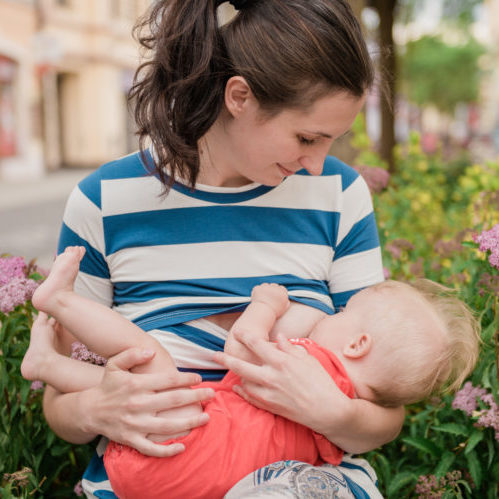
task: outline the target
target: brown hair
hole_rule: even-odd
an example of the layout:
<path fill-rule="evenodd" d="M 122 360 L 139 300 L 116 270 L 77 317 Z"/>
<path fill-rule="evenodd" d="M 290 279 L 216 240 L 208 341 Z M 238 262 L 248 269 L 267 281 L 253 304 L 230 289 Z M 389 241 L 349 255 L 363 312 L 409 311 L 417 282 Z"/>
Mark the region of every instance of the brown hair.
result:
<path fill-rule="evenodd" d="M 386 307 L 378 303 L 367 316 L 366 332 L 372 330 L 379 339 L 375 338 L 381 351 L 386 352 L 381 369 L 385 369 L 390 379 L 381 377 L 378 386 L 370 386 L 379 405 L 394 407 L 419 401 L 433 394 L 457 390 L 473 369 L 478 358 L 480 340 L 479 325 L 472 312 L 466 304 L 456 297 L 453 290 L 427 279 L 420 279 L 410 284 L 394 281 L 386 281 L 369 288 L 381 293 L 385 290 L 392 290 L 395 294 L 409 293 L 408 306 L 390 307 L 390 300 L 386 300 Z M 429 312 L 434 318 L 430 331 L 423 319 Z"/>
<path fill-rule="evenodd" d="M 226 81 L 232 76 L 239 75 L 244 77 L 265 114 L 270 116 L 285 108 L 304 108 L 317 98 L 331 91 L 346 91 L 359 98 L 373 82 L 374 73 L 361 30 L 346 0 L 255 0 L 247 2 L 230 23 L 219 28 L 217 20 L 217 5 L 224 3 L 219 0 L 161 0 L 156 2 L 146 17 L 134 28 L 140 44 L 151 52 L 152 57 L 138 68 L 129 97 L 133 101 L 141 151 L 144 152 L 148 138 L 154 147 L 156 171 L 167 189 L 179 175 L 194 186 L 199 170 L 198 142 L 216 120 L 223 106 Z"/>

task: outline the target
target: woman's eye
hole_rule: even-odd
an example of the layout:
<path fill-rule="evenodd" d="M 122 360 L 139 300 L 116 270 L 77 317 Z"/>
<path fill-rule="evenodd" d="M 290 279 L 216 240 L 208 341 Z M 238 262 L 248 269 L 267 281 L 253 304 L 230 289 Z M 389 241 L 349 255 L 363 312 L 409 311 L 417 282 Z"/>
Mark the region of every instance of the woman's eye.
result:
<path fill-rule="evenodd" d="M 298 137 L 298 138 L 300 142 L 301 143 L 305 145 L 312 145 L 314 144 L 316 140 L 315 139 L 311 139 L 301 136 Z"/>

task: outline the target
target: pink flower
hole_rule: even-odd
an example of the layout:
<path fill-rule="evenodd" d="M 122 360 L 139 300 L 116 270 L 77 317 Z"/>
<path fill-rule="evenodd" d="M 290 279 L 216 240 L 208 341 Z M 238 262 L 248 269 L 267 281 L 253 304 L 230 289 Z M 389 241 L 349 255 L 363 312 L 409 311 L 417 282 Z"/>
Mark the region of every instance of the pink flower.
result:
<path fill-rule="evenodd" d="M 43 389 L 44 385 L 45 384 L 41 381 L 37 380 L 31 383 L 31 385 L 30 389 L 33 391 L 35 391 Z"/>
<path fill-rule="evenodd" d="M 474 235 L 473 238 L 474 241 L 479 244 L 479 250 L 485 252 L 490 251 L 489 259 L 489 263 L 494 267 L 499 269 L 499 224 L 497 224 L 489 230 L 485 230 L 479 235 Z"/>
<path fill-rule="evenodd" d="M 467 381 L 462 389 L 458 391 L 455 395 L 452 405 L 453 409 L 458 409 L 464 411 L 469 417 L 477 408 L 477 398 L 482 396 L 487 393 L 485 389 L 473 386 L 471 382 Z"/>
<path fill-rule="evenodd" d="M 5 284 L 0 287 L 0 312 L 6 314 L 14 310 L 17 306 L 22 304 L 31 299 L 34 292 L 39 284 L 34 280 L 27 278 L 23 276 L 17 276 L 12 278 Z"/>
<path fill-rule="evenodd" d="M 23 277 L 25 274 L 26 263 L 23 257 L 4 257 L 0 259 L 0 287 L 6 284 L 16 277 Z"/>
<path fill-rule="evenodd" d="M 482 401 L 490 407 L 481 411 L 480 412 L 480 416 L 476 423 L 476 427 L 493 428 L 495 432 L 495 439 L 499 442 L 499 410 L 496 402 L 492 394 L 488 393 L 480 397 Z"/>
<path fill-rule="evenodd" d="M 353 168 L 363 177 L 367 184 L 371 192 L 378 193 L 385 189 L 388 185 L 390 177 L 390 173 L 386 170 L 382 168 L 378 167 L 361 166 L 357 166 Z"/>
<path fill-rule="evenodd" d="M 83 495 L 83 491 L 81 483 L 81 480 L 77 482 L 74 487 L 74 492 L 77 496 L 81 496 Z"/>
<path fill-rule="evenodd" d="M 403 251 L 408 251 L 414 249 L 413 245 L 410 241 L 403 239 L 396 239 L 385 245 L 385 250 L 389 252 L 394 259 L 400 259 Z"/>
<path fill-rule="evenodd" d="M 477 399 L 480 399 L 488 408 L 478 411 L 478 419 L 474 425 L 475 427 L 492 428 L 495 432 L 495 439 L 499 441 L 499 409 L 496 401 L 492 394 L 488 393 L 486 389 L 472 386 L 471 382 L 467 382 L 461 390 L 457 392 L 452 405 L 453 409 L 459 409 L 465 412 L 468 416 L 477 415 L 478 403 Z"/>
<path fill-rule="evenodd" d="M 391 274 L 390 270 L 386 267 L 384 267 L 383 270 L 384 277 L 385 279 L 389 279 L 391 275 Z"/>
<path fill-rule="evenodd" d="M 107 359 L 91 351 L 82 343 L 78 342 L 74 342 L 71 346 L 71 358 L 91 363 L 97 365 L 104 365 L 107 363 Z"/>

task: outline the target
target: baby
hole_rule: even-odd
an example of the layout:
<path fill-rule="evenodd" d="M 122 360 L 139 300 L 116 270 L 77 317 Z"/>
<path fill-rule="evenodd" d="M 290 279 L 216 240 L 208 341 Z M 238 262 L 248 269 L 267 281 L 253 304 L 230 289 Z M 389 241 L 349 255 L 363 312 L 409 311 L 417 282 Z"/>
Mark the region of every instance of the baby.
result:
<path fill-rule="evenodd" d="M 465 304 L 443 293 L 445 288 L 426 280 L 419 289 L 404 283 L 387 281 L 363 290 L 352 297 L 343 311 L 331 316 L 319 311 L 302 314 L 303 305 L 290 304 L 286 288 L 275 284 L 262 284 L 253 289 L 250 304 L 233 325 L 227 339 L 224 351 L 250 361 L 252 353 L 237 339 L 237 330 L 269 341 L 278 333 L 294 336 L 301 329 L 300 338 L 290 340 L 296 349 L 303 349 L 318 360 L 345 394 L 390 407 L 416 402 L 439 390 L 457 388 L 472 370 L 478 355 L 478 326 Z M 278 460 L 293 459 L 314 464 L 325 462 L 338 465 L 344 452 L 319 434 L 299 424 L 254 407 L 236 394 L 232 389 L 241 379 L 230 371 L 221 382 L 201 383 L 216 390 L 215 397 L 202 405 L 211 418 L 208 424 L 181 435 L 148 435 L 152 440 L 165 443 L 179 441 L 185 444 L 186 452 L 164 459 L 146 456 L 131 448 L 111 441 L 104 456 L 105 465 L 113 488 L 119 497 L 222 497 L 235 483 L 254 470 Z M 81 297 L 73 292 L 73 284 L 85 248 L 70 247 L 56 259 L 49 277 L 36 291 L 32 301 L 39 310 L 50 314 L 92 350 L 107 358 L 133 346 L 156 352 L 151 361 L 134 372 L 167 372 L 176 367 L 169 354 L 149 335 L 111 309 Z M 63 392 L 83 390 L 99 383 L 104 369 L 59 355 L 54 348 L 53 328 L 48 325 L 33 336 L 20 370 L 25 378 L 42 380 Z M 168 411 L 181 417 L 203 411 L 200 403 Z"/>

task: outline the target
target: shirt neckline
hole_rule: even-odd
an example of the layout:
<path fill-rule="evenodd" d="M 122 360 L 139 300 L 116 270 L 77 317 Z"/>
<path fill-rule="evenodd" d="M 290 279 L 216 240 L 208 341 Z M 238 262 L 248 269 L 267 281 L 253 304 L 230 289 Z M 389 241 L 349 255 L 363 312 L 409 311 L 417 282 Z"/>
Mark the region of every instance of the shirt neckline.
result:
<path fill-rule="evenodd" d="M 189 186 L 184 184 L 177 180 L 172 186 L 172 189 L 187 196 L 205 201 L 217 203 L 234 203 L 241 202 L 253 199 L 266 193 L 275 188 L 274 186 L 267 186 L 255 182 L 241 186 L 235 187 L 230 187 L 212 186 L 200 183 L 196 183 L 194 189 Z M 144 164 L 143 158 L 139 151 L 138 155 L 145 169 L 159 180 L 158 174 L 154 171 L 155 167 L 151 150 L 149 148 L 144 151 L 147 164 Z"/>

